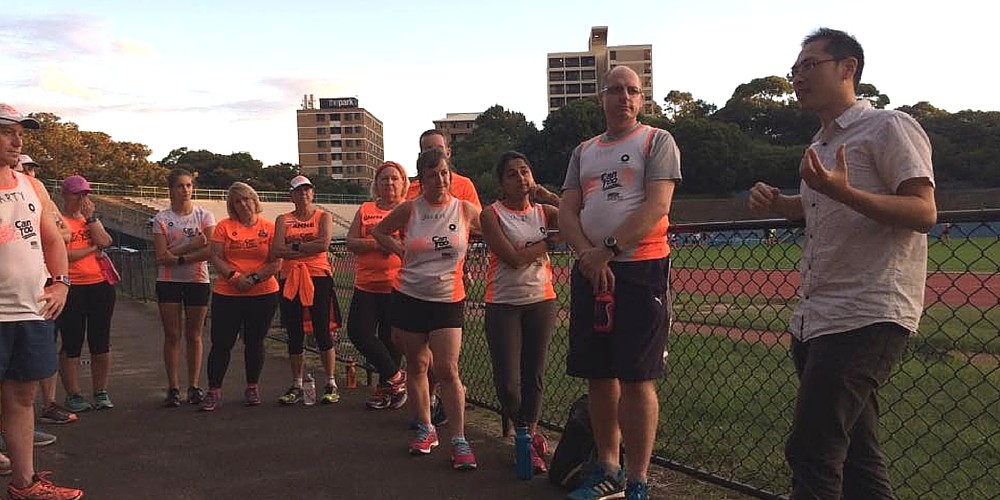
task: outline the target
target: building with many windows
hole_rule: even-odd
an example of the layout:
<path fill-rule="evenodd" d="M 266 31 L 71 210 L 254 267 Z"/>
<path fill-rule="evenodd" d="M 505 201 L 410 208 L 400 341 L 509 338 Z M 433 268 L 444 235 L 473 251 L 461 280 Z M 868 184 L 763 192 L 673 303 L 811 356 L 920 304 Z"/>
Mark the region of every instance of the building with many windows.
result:
<path fill-rule="evenodd" d="M 384 160 L 383 123 L 359 105 L 357 98 L 320 98 L 318 109 L 312 94 L 303 97 L 302 109 L 297 111 L 299 165 L 303 174 L 309 176 L 324 176 L 358 183 L 367 187 L 373 181 L 375 170 Z"/>
<path fill-rule="evenodd" d="M 603 84 L 603 78 L 610 69 L 620 65 L 630 66 L 640 76 L 646 100 L 644 114 L 652 114 L 655 104 L 653 96 L 652 45 L 635 45 L 607 46 L 608 27 L 604 26 L 592 26 L 587 52 L 557 52 L 547 54 L 547 91 L 549 112 L 555 111 L 568 102 L 578 99 L 596 97 Z"/>
<path fill-rule="evenodd" d="M 476 119 L 482 114 L 478 112 L 474 113 L 447 113 L 445 118 L 433 121 L 435 128 L 443 132 L 447 139 L 449 144 L 452 144 L 463 139 L 474 131 L 476 127 Z"/>

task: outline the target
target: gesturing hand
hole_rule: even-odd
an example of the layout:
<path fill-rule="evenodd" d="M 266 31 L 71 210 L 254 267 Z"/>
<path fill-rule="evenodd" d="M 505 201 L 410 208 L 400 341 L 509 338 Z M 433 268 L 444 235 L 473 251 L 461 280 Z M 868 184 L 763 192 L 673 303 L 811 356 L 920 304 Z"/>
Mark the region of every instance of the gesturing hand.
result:
<path fill-rule="evenodd" d="M 812 189 L 837 201 L 843 201 L 851 190 L 849 183 L 846 156 L 846 144 L 839 147 L 836 156 L 837 163 L 835 167 L 829 170 L 824 167 L 816 151 L 811 147 L 807 149 L 800 164 L 800 175 L 804 182 Z"/>

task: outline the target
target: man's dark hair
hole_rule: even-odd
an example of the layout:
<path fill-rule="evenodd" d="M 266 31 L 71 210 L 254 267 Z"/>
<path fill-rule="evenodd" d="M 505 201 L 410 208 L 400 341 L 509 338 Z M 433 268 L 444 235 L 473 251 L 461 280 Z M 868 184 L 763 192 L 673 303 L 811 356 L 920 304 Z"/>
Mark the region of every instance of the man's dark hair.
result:
<path fill-rule="evenodd" d="M 422 148 L 422 142 L 425 137 L 432 135 L 438 135 L 444 138 L 445 144 L 448 147 L 448 138 L 446 134 L 440 130 L 436 129 L 430 129 L 423 132 L 420 136 L 418 140 L 418 146 Z"/>
<path fill-rule="evenodd" d="M 864 52 L 859 42 L 852 36 L 843 31 L 826 28 L 819 28 L 804 39 L 802 43 L 803 47 L 813 42 L 820 41 L 827 41 L 826 49 L 828 53 L 838 61 L 850 57 L 857 59 L 857 67 L 854 76 L 854 88 L 856 93 L 860 85 L 861 78 L 864 65 Z"/>
<path fill-rule="evenodd" d="M 517 151 L 508 151 L 501 154 L 495 169 L 495 173 L 498 180 L 502 182 L 503 177 L 507 164 L 512 161 L 518 159 L 522 160 L 531 168 L 530 162 L 525 155 Z"/>
<path fill-rule="evenodd" d="M 435 167 L 443 160 L 450 166 L 450 164 L 443 150 L 433 148 L 419 154 L 416 164 L 417 172 L 417 178 L 422 181 L 424 174 L 426 171 Z"/>
<path fill-rule="evenodd" d="M 168 187 L 173 188 L 180 177 L 187 176 L 194 178 L 193 174 L 189 171 L 185 169 L 181 168 L 174 168 L 169 172 L 167 180 L 168 180 Z"/>

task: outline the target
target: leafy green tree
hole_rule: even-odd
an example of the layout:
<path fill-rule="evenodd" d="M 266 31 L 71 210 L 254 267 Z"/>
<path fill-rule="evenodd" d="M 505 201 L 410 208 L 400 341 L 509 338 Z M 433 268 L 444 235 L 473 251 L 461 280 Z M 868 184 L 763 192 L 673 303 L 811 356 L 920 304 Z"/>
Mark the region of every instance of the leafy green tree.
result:
<path fill-rule="evenodd" d="M 879 92 L 877 88 L 872 84 L 866 83 L 861 83 L 857 90 L 857 95 L 861 98 L 869 100 L 872 104 L 872 106 L 878 109 L 883 109 L 891 102 L 888 96 Z"/>
<path fill-rule="evenodd" d="M 678 90 L 671 90 L 664 99 L 663 116 L 671 122 L 686 118 L 705 118 L 713 114 L 718 109 L 715 105 L 700 99 L 696 100 L 690 92 L 682 92 Z"/>
<path fill-rule="evenodd" d="M 572 151 L 583 141 L 604 132 L 606 127 L 603 112 L 595 99 L 581 99 L 572 101 L 549 114 L 543 124 L 543 128 L 534 142 L 523 151 L 531 161 L 536 182 L 555 187 L 560 187 L 564 179 L 566 170 Z"/>
<path fill-rule="evenodd" d="M 798 107 L 791 84 L 785 77 L 769 76 L 754 79 L 737 87 L 725 106 L 712 115 L 714 119 L 735 124 L 742 130 L 751 136 L 764 139 L 773 144 L 787 145 L 808 143 L 812 135 L 819 127 L 818 120 L 812 115 L 803 114 Z"/>
<path fill-rule="evenodd" d="M 538 132 L 534 124 L 526 119 L 525 114 L 507 110 L 499 105 L 494 105 L 481 114 L 476 121 L 476 127 L 472 134 L 452 146 L 452 158 L 457 170 L 463 174 L 475 179 L 481 174 L 491 172 L 499 155 L 507 150 L 522 150 Z"/>

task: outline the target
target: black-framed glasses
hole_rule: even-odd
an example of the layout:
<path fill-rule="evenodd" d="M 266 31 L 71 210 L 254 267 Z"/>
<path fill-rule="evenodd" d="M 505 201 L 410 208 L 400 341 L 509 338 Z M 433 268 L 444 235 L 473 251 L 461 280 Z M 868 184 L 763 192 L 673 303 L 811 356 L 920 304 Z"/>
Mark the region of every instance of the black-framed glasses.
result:
<path fill-rule="evenodd" d="M 839 58 L 830 58 L 817 61 L 806 61 L 800 64 L 792 66 L 790 71 L 786 76 L 787 79 L 791 81 L 797 76 L 801 74 L 808 74 L 818 66 L 824 63 L 842 60 Z"/>
<path fill-rule="evenodd" d="M 642 89 L 638 87 L 634 86 L 613 86 L 609 87 L 604 87 L 601 92 L 613 95 L 618 96 L 622 95 L 627 92 L 630 97 L 636 97 L 642 95 Z"/>

